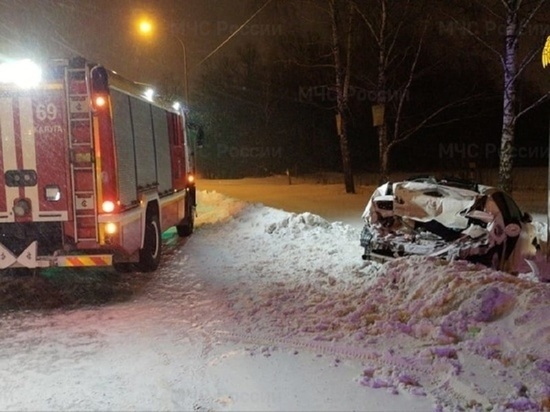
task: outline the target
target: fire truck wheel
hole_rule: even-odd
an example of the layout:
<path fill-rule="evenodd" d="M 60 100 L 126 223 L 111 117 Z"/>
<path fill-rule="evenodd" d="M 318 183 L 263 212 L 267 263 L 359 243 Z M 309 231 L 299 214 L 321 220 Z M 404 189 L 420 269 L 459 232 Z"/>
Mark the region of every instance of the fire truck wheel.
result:
<path fill-rule="evenodd" d="M 159 220 L 158 216 L 148 214 L 146 223 L 145 232 L 144 246 L 139 252 L 139 258 L 138 269 L 143 272 L 148 272 L 155 271 L 159 266 L 161 254 L 161 236 Z"/>

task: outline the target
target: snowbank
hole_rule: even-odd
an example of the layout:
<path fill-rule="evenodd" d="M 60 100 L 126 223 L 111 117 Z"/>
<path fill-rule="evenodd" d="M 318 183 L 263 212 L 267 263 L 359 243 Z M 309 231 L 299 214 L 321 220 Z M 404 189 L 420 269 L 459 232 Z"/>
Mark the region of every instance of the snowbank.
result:
<path fill-rule="evenodd" d="M 227 309 L 234 324 L 218 333 L 239 340 L 298 347 L 364 360 L 366 371 L 357 381 L 363 385 L 398 392 L 402 389 L 414 394 L 435 396 L 439 405 L 446 408 L 464 407 L 485 409 L 536 410 L 550 406 L 550 318 L 547 314 L 550 287 L 532 277 L 519 278 L 462 261 L 448 262 L 427 258 L 399 259 L 383 265 L 361 262 L 358 230 L 339 223 L 331 223 L 311 213 L 291 214 L 255 204 L 241 209 L 222 230 L 241 234 L 224 247 L 233 251 L 231 273 L 236 284 L 227 286 Z M 201 203 L 209 203 L 209 193 L 202 193 Z"/>
<path fill-rule="evenodd" d="M 0 290 L 0 299 L 12 293 L 18 299 L 2 301 L 0 361 L 0 410 L 351 410 L 538 411 L 550 409 L 550 319 L 548 309 L 550 284 L 538 282 L 532 275 L 519 278 L 463 262 L 446 263 L 433 259 L 404 258 L 382 265 L 362 262 L 358 228 L 326 220 L 310 212 L 293 213 L 228 198 L 218 193 L 199 191 L 197 230 L 190 238 L 179 239 L 174 230 L 164 234 L 163 264 L 155 274 L 70 274 L 61 278 L 55 270 L 40 278 L 7 279 Z M 62 289 L 70 295 L 54 305 L 43 305 L 40 297 Z M 36 296 L 40 304 L 19 306 L 21 291 L 28 300 Z M 339 202 L 340 211 L 347 203 Z"/>

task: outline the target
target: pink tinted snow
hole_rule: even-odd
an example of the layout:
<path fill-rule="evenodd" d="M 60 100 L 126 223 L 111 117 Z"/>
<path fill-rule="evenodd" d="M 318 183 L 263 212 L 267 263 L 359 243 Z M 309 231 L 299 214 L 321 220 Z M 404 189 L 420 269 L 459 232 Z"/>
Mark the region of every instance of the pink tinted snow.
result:
<path fill-rule="evenodd" d="M 288 342 L 318 342 L 333 345 L 345 345 L 353 356 L 382 359 L 389 348 L 391 360 L 397 353 L 412 373 L 395 375 L 394 367 L 386 366 L 378 361 L 375 372 L 365 374 L 360 382 L 368 387 L 396 388 L 400 385 L 408 387 L 411 393 L 426 394 L 419 386 L 433 384 L 429 377 L 419 375 L 413 371 L 434 368 L 443 370 L 468 382 L 468 376 L 481 376 L 489 370 L 491 377 L 475 383 L 493 407 L 497 405 L 513 410 L 526 410 L 534 405 L 538 408 L 549 407 L 550 317 L 548 313 L 550 286 L 530 277 L 520 278 L 462 261 L 444 262 L 434 258 L 409 258 L 397 259 L 382 266 L 361 262 L 358 230 L 339 223 L 331 223 L 311 213 L 294 214 L 257 207 L 244 207 L 240 201 L 233 204 L 222 197 L 216 201 L 227 202 L 233 216 L 241 226 L 249 226 L 249 238 L 238 240 L 245 249 L 247 242 L 277 260 L 279 269 L 265 274 L 259 257 L 248 254 L 242 265 L 254 279 L 254 289 L 244 292 L 239 286 L 229 290 L 237 330 L 254 331 L 255 335 L 281 336 Z M 529 389 L 528 393 L 510 393 L 511 384 L 503 376 L 520 381 Z"/>

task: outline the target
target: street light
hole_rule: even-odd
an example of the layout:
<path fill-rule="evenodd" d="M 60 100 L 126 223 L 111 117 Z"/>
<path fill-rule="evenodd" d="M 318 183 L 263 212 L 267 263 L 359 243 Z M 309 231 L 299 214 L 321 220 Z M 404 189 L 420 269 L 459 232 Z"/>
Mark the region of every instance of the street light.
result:
<path fill-rule="evenodd" d="M 169 34 L 175 38 L 181 46 L 183 54 L 184 72 L 184 96 L 187 106 L 189 106 L 189 94 L 188 73 L 187 56 L 186 47 L 184 41 L 180 37 L 173 33 L 169 31 L 165 33 Z M 152 34 L 154 28 L 151 20 L 143 19 L 138 22 L 138 29 L 141 34 L 147 36 Z"/>
<path fill-rule="evenodd" d="M 189 89 L 188 80 L 188 73 L 187 58 L 186 47 L 184 42 L 180 37 L 173 34 L 172 35 L 180 44 L 182 48 L 183 53 L 184 65 L 184 97 L 187 105 L 189 106 L 189 98 L 188 93 Z"/>
<path fill-rule="evenodd" d="M 139 22 L 139 31 L 144 34 L 149 34 L 151 33 L 153 28 L 151 22 L 143 20 Z"/>

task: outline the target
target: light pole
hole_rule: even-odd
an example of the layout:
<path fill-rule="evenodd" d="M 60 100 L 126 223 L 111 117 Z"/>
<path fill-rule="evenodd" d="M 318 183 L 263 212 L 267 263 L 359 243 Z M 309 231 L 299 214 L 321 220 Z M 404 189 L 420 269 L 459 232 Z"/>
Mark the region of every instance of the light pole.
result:
<path fill-rule="evenodd" d="M 184 96 L 187 106 L 189 106 L 189 91 L 188 74 L 187 53 L 185 43 L 182 38 L 171 32 L 167 31 L 166 33 L 170 35 L 176 39 L 180 45 L 182 49 L 183 54 L 184 86 Z M 138 22 L 138 29 L 141 34 L 148 36 L 152 34 L 153 30 L 153 23 L 149 20 L 143 19 Z"/>
<path fill-rule="evenodd" d="M 187 56 L 186 47 L 184 41 L 178 36 L 172 34 L 180 44 L 182 48 L 183 53 L 184 67 L 184 96 L 186 103 L 187 106 L 189 106 L 189 98 L 188 91 L 189 93 L 188 76 Z"/>

